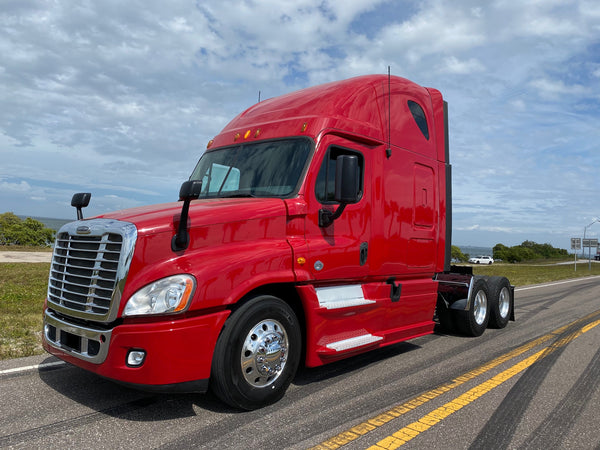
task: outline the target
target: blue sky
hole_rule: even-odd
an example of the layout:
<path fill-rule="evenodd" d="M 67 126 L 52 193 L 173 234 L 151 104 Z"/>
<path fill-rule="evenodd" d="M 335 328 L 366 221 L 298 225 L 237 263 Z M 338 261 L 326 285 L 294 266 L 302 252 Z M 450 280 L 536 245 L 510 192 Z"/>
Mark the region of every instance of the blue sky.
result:
<path fill-rule="evenodd" d="M 440 90 L 449 103 L 451 157 L 454 173 L 454 243 L 460 245 L 516 245 L 527 239 L 567 249 L 570 237 L 582 236 L 584 227 L 600 216 L 600 7 L 599 1 L 522 0 L 472 1 L 283 0 L 133 1 L 86 1 L 4 0 L 0 13 L 0 212 L 59 218 L 75 217 L 69 201 L 73 192 L 88 191 L 94 193 L 87 214 L 174 200 L 208 142 L 232 117 L 258 100 L 259 90 L 263 99 L 308 86 L 368 73 L 392 73 Z M 599 222 L 587 230 L 588 237 L 600 236 Z"/>

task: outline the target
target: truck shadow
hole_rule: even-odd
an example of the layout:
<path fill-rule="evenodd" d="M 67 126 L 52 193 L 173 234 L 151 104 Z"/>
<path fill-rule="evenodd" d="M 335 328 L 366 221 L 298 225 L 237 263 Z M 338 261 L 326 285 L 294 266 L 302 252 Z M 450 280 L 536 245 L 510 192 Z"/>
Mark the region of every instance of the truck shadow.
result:
<path fill-rule="evenodd" d="M 198 416 L 203 411 L 219 414 L 237 414 L 246 412 L 228 407 L 210 392 L 203 394 L 163 394 L 149 393 L 124 386 L 69 364 L 65 364 L 38 371 L 39 377 L 44 383 L 58 394 L 76 403 L 94 411 L 79 417 L 79 421 L 89 423 L 97 420 L 101 420 L 107 416 L 129 421 L 151 422 Z M 300 388 L 304 395 L 309 395 L 311 390 L 317 391 L 341 377 L 364 370 L 384 360 L 417 350 L 421 347 L 407 341 L 315 368 L 307 368 L 301 365 L 292 384 Z M 56 361 L 54 357 L 49 357 L 42 364 Z"/>
<path fill-rule="evenodd" d="M 129 421 L 138 421 L 145 422 L 169 420 L 197 416 L 200 409 L 214 412 L 231 414 L 241 412 L 225 405 L 210 393 L 204 394 L 159 394 L 146 392 L 130 388 L 101 377 L 69 364 L 65 364 L 49 370 L 38 370 L 39 377 L 46 385 L 60 395 L 76 403 L 95 411 L 85 415 L 87 423 L 108 416 Z M 50 357 L 42 363 L 53 362 L 55 358 Z"/>
<path fill-rule="evenodd" d="M 352 373 L 360 371 L 372 365 L 387 359 L 419 349 L 421 347 L 406 341 L 393 345 L 351 357 L 340 361 L 334 362 L 314 368 L 307 368 L 301 365 L 293 382 L 294 385 L 302 386 L 325 381 Z"/>

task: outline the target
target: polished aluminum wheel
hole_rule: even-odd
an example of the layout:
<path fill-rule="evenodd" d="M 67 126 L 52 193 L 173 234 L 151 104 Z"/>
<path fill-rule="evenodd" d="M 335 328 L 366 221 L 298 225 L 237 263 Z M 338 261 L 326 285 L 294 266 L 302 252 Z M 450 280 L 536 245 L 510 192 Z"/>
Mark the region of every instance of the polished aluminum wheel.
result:
<path fill-rule="evenodd" d="M 503 287 L 500 292 L 498 300 L 499 313 L 502 318 L 506 318 L 508 316 L 510 308 L 510 298 L 511 300 L 509 289 L 505 287 Z"/>
<path fill-rule="evenodd" d="M 485 322 L 487 315 L 487 298 L 486 293 L 482 290 L 477 292 L 475 297 L 473 307 L 474 319 L 477 325 L 481 325 Z"/>
<path fill-rule="evenodd" d="M 251 329 L 246 338 L 243 345 L 240 358 L 242 371 L 245 379 L 252 387 L 265 387 L 271 385 L 281 374 L 286 364 L 289 348 L 289 344 L 287 334 L 283 326 L 277 320 L 263 320 Z"/>

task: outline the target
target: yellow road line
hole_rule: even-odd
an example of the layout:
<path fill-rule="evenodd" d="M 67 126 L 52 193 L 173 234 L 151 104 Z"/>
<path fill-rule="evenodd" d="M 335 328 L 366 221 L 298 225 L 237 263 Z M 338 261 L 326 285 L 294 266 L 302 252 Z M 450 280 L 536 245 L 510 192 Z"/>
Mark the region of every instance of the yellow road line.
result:
<path fill-rule="evenodd" d="M 587 320 L 599 314 L 599 310 L 583 318 L 559 328 L 529 343 L 515 349 L 481 366 L 429 391 L 414 398 L 403 404 L 393 408 L 332 437 L 309 450 L 334 450 L 351 442 L 402 415 L 409 412 L 435 398 L 471 380 L 528 351 L 562 333 L 570 327 Z"/>
<path fill-rule="evenodd" d="M 557 349 L 567 344 L 589 330 L 600 324 L 600 319 L 563 338 L 545 349 L 541 350 L 536 353 L 470 390 L 412 423 L 404 427 L 393 434 L 385 438 L 369 448 L 369 450 L 396 449 L 416 437 L 421 433 L 427 430 L 455 412 L 468 405 L 529 367 L 537 361 L 542 359 L 549 355 Z"/>

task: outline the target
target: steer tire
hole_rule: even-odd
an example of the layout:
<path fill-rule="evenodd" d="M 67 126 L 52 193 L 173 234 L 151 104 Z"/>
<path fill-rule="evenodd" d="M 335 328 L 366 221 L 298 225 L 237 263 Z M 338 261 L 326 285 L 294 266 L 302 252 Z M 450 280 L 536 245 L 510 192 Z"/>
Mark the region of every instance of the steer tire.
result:
<path fill-rule="evenodd" d="M 488 281 L 489 293 L 490 293 L 489 302 L 490 314 L 489 327 L 494 328 L 502 329 L 508 324 L 513 307 L 514 301 L 509 280 L 505 277 L 490 277 Z"/>
<path fill-rule="evenodd" d="M 485 278 L 481 277 L 474 277 L 473 284 L 471 291 L 471 296 L 469 300 L 469 309 L 466 311 L 456 311 L 456 323 L 462 333 L 469 336 L 480 336 L 485 330 L 488 324 L 490 316 L 489 299 L 490 298 L 489 291 Z"/>
<path fill-rule="evenodd" d="M 299 364 L 301 352 L 301 333 L 298 320 L 292 308 L 279 298 L 268 295 L 261 295 L 250 300 L 234 311 L 226 322 L 215 347 L 211 371 L 210 388 L 215 395 L 230 406 L 244 410 L 254 410 L 275 402 L 282 398 L 293 379 Z"/>

